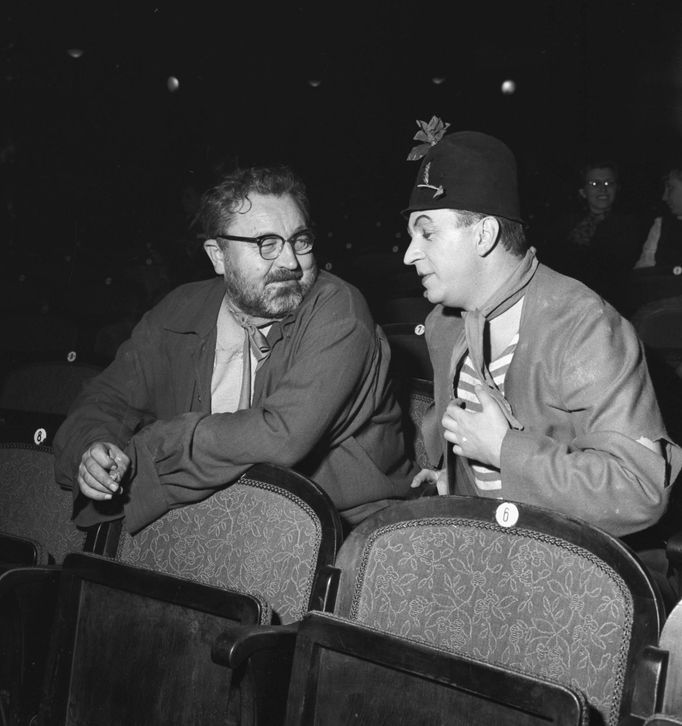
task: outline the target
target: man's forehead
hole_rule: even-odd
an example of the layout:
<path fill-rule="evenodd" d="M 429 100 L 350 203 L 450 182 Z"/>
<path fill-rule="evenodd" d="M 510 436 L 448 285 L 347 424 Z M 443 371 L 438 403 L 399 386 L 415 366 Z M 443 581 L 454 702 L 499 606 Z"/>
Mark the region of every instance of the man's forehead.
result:
<path fill-rule="evenodd" d="M 438 209 L 431 209 L 411 212 L 408 221 L 408 228 L 414 228 L 420 224 L 427 223 L 431 223 L 446 220 L 446 219 L 456 217 L 456 213 L 455 210 L 447 208 L 440 208 Z"/>
<path fill-rule="evenodd" d="M 300 208 L 291 195 L 265 195 L 257 193 L 250 193 L 235 211 L 232 221 L 231 226 L 249 226 L 266 224 L 298 224 L 303 218 Z"/>

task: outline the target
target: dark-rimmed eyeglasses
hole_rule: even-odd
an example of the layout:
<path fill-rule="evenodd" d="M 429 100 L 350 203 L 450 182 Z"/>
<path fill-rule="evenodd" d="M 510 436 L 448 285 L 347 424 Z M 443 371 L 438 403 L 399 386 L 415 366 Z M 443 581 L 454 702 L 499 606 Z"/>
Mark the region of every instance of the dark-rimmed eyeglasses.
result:
<path fill-rule="evenodd" d="M 298 232 L 293 235 L 288 239 L 284 239 L 282 236 L 274 234 L 267 234 L 256 237 L 252 237 L 232 235 L 220 235 L 215 237 L 218 239 L 231 240 L 250 243 L 258 245 L 259 252 L 262 258 L 266 260 L 274 260 L 280 255 L 285 244 L 290 243 L 296 255 L 303 255 L 311 252 L 315 242 L 315 236 L 312 230 L 306 229 Z"/>

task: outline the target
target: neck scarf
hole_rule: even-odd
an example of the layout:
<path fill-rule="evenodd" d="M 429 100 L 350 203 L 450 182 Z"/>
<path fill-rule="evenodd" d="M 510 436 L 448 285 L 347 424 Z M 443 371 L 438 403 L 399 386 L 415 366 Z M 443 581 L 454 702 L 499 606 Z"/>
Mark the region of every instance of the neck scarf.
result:
<path fill-rule="evenodd" d="M 521 431 L 523 427 L 513 415 L 509 404 L 497 387 L 485 361 L 484 354 L 484 336 L 487 323 L 508 310 L 524 296 L 527 287 L 534 275 L 539 264 L 531 247 L 507 280 L 480 308 L 462 313 L 465 321 L 464 329 L 455 343 L 451 359 L 450 378 L 453 382 L 460 361 L 468 350 L 473 367 L 483 384 L 488 386 L 490 393 L 500 406 L 511 427 Z"/>
<path fill-rule="evenodd" d="M 270 346 L 265 335 L 253 322 L 249 316 L 238 310 L 226 300 L 226 307 L 244 331 L 243 364 L 240 397 L 237 411 L 250 408 L 252 395 L 251 384 L 252 373 L 251 364 L 251 353 L 255 357 L 257 364 L 256 371 L 270 355 Z M 267 327 L 273 323 L 270 321 L 259 327 Z"/>

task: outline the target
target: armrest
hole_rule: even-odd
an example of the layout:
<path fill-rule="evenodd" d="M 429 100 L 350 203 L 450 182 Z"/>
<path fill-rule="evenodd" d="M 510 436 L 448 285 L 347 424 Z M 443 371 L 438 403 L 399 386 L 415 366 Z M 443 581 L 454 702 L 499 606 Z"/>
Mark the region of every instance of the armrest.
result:
<path fill-rule="evenodd" d="M 295 645 L 298 628 L 298 622 L 290 625 L 275 626 L 260 625 L 244 626 L 240 625 L 228 626 L 218 637 L 214 642 L 212 648 L 212 660 L 218 664 L 235 669 L 243 664 L 254 655 L 263 651 L 277 651 L 285 655 L 293 652 Z"/>
<path fill-rule="evenodd" d="M 677 568 L 682 567 L 682 531 L 674 534 L 669 538 L 666 544 L 666 554 L 670 563 Z"/>
<path fill-rule="evenodd" d="M 310 607 L 311 610 L 319 610 L 327 612 L 333 612 L 336 600 L 341 570 L 331 565 L 325 565 L 319 569 L 314 586 L 314 596 L 311 600 Z"/>
<path fill-rule="evenodd" d="M 645 719 L 655 713 L 661 705 L 662 693 L 665 683 L 668 660 L 668 652 L 655 646 L 645 646 L 636 667 L 636 676 L 630 711 L 631 715 L 638 718 Z"/>

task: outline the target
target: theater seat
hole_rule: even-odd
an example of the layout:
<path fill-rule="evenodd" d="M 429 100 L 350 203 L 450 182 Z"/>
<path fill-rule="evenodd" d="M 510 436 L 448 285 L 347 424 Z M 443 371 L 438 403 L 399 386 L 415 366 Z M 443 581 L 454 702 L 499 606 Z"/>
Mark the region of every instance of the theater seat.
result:
<path fill-rule="evenodd" d="M 315 612 L 307 614 L 299 628 L 287 710 L 286 726 L 331 726 L 389 724 L 433 724 L 460 723 L 469 726 L 527 726 L 556 724 L 580 726 L 588 712 L 581 694 L 567 687 L 536 677 L 529 677 L 512 670 L 403 638 L 328 614 Z"/>
<path fill-rule="evenodd" d="M 204 726 L 224 726 L 228 721 L 233 693 L 231 686 L 233 671 L 213 663 L 210 658 L 211 643 L 226 625 L 250 626 L 269 620 L 268 607 L 255 596 L 188 581 L 125 565 L 97 555 L 71 554 L 66 557 L 59 581 L 56 617 L 49 641 L 47 674 L 38 722 L 55 726 L 86 724 L 101 726 L 135 726 L 200 724 Z M 14 577 L 25 573 L 14 570 Z"/>
<path fill-rule="evenodd" d="M 6 373 L 0 389 L 0 409 L 7 410 L 43 413 L 66 416 L 70 406 L 79 393 L 84 383 L 102 371 L 100 366 L 80 361 L 74 356 L 65 356 L 61 359 L 26 362 L 13 368 Z"/>
<path fill-rule="evenodd" d="M 401 662 L 409 662 L 411 649 L 415 644 L 560 685 L 583 696 L 599 723 L 614 724 L 629 716 L 636 658 L 645 646 L 657 643 L 663 615 L 659 592 L 635 555 L 620 541 L 582 521 L 535 507 L 490 499 L 450 496 L 425 498 L 395 504 L 360 524 L 345 540 L 335 563 L 340 577 L 333 615 L 351 625 L 392 636 L 394 650 L 404 641 L 406 650 Z M 371 697 L 370 678 L 365 692 L 358 683 L 360 703 Z"/>
<path fill-rule="evenodd" d="M 658 642 L 645 647 L 637 663 L 636 683 L 631 712 L 632 716 L 646 720 L 646 724 L 674 724 L 682 721 L 682 602 L 679 602 L 671 612 L 665 622 Z"/>
<path fill-rule="evenodd" d="M 123 532 L 115 557 L 124 564 L 215 587 L 247 593 L 261 600 L 268 608 L 271 627 L 225 627 L 218 639 L 225 646 L 214 651 L 214 664 L 208 651 L 204 668 L 215 668 L 217 663 L 233 672 L 231 710 L 239 705 L 238 723 L 271 726 L 281 722 L 284 712 L 297 626 L 307 610 L 321 607 L 329 597 L 327 573 L 334 560 L 342 538 L 341 520 L 328 495 L 313 481 L 293 471 L 276 466 L 261 464 L 251 468 L 236 482 L 217 492 L 204 502 L 173 510 L 134 536 Z M 247 647 L 237 641 L 245 635 L 249 635 Z"/>
<path fill-rule="evenodd" d="M 341 525 L 339 516 L 327 494 L 313 481 L 293 471 L 276 466 L 262 464 L 253 467 L 237 481 L 202 502 L 173 510 L 134 536 L 123 531 L 116 558 L 124 563 L 217 586 L 230 588 L 259 595 L 270 604 L 275 621 L 284 624 L 298 621 L 306 611 L 315 605 L 317 575 L 320 568 L 332 564 L 341 541 Z"/>
<path fill-rule="evenodd" d="M 410 378 L 417 378 L 425 380 L 433 380 L 433 369 L 430 359 L 424 335 L 425 331 L 423 323 L 393 323 L 381 325 L 391 348 L 391 366 L 394 377 L 400 382 Z"/>
<path fill-rule="evenodd" d="M 71 520 L 72 494 L 59 488 L 54 479 L 54 457 L 49 447 L 3 441 L 0 445 L 0 655 L 0 708 L 4 710 L 7 724 L 27 724 L 35 716 L 44 668 L 45 647 L 53 620 L 60 565 L 69 552 L 104 550 L 112 528 L 104 523 L 87 531 L 76 528 Z M 15 575 L 16 567 L 29 566 Z"/>
<path fill-rule="evenodd" d="M 61 563 L 67 552 L 83 550 L 87 533 L 77 528 L 71 521 L 72 503 L 72 494 L 59 488 L 54 479 L 54 456 L 50 447 L 10 442 L 0 442 L 0 533 L 32 542 L 34 551 L 33 564 Z M 0 551 L 0 562 L 4 559 Z"/>

